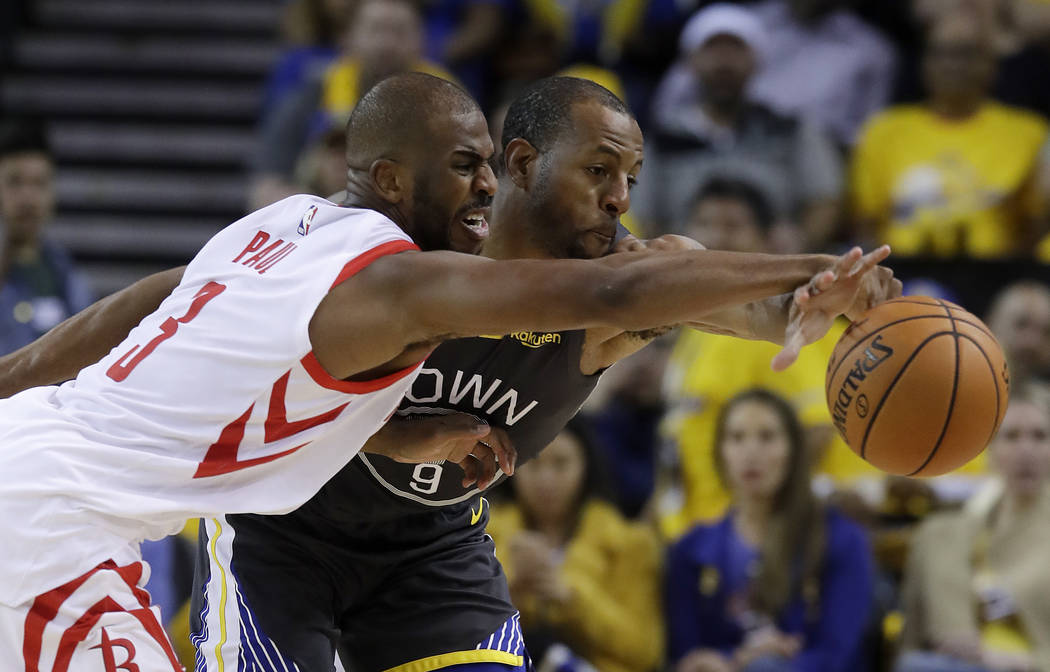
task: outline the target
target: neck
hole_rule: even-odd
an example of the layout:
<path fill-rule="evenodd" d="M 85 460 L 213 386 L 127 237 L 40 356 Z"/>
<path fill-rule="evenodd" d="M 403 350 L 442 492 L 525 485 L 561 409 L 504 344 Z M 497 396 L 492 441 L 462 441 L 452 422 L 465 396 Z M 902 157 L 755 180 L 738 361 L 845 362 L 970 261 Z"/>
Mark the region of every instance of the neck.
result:
<path fill-rule="evenodd" d="M 735 504 L 737 512 L 736 517 L 739 532 L 750 542 L 756 544 L 760 543 L 768 524 L 772 509 L 771 502 L 766 499 L 739 499 Z"/>
<path fill-rule="evenodd" d="M 492 216 L 496 223 L 491 228 L 490 237 L 485 241 L 482 253 L 486 257 L 494 259 L 551 259 L 552 255 L 533 241 L 530 231 L 528 206 L 523 194 L 517 192 L 517 187 L 508 180 L 501 180 L 492 208 Z"/>
<path fill-rule="evenodd" d="M 729 127 L 734 126 L 742 111 L 744 106 L 744 102 L 741 98 L 740 100 L 732 100 L 714 101 L 706 100 L 702 102 L 702 108 L 710 120 L 719 125 Z"/>
<path fill-rule="evenodd" d="M 373 210 L 387 217 L 412 238 L 415 239 L 415 232 L 402 212 L 393 204 L 380 198 L 373 190 L 364 186 L 352 172 L 348 178 L 344 197 L 340 206 Z"/>
<path fill-rule="evenodd" d="M 982 98 L 961 98 L 939 99 L 934 98 L 930 100 L 929 107 L 938 116 L 951 120 L 965 120 L 977 113 L 983 102 Z"/>

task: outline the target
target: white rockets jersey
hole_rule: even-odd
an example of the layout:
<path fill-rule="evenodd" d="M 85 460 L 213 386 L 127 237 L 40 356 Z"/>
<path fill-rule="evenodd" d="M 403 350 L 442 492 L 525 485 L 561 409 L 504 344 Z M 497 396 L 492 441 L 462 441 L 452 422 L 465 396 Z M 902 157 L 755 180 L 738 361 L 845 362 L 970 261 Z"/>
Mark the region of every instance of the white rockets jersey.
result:
<path fill-rule="evenodd" d="M 13 606 L 78 576 L 105 559 L 132 558 L 139 540 L 160 537 L 178 530 L 187 518 L 237 512 L 284 513 L 301 505 L 356 454 L 367 438 L 385 422 L 418 372 L 418 365 L 375 381 L 356 383 L 331 379 L 312 355 L 307 326 L 316 308 L 331 287 L 382 255 L 417 248 L 394 223 L 373 211 L 339 207 L 321 198 L 295 195 L 239 220 L 212 238 L 189 265 L 178 288 L 111 353 L 63 386 L 32 389 L 0 402 L 0 601 Z"/>

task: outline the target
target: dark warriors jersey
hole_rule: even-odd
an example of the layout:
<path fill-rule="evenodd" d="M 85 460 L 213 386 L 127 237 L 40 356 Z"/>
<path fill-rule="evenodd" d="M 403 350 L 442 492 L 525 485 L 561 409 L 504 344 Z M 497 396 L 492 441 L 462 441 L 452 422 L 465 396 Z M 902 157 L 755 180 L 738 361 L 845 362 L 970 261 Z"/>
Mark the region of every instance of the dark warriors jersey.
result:
<path fill-rule="evenodd" d="M 444 342 L 431 354 L 396 413 L 406 417 L 464 411 L 484 419 L 492 426 L 504 428 L 518 452 L 518 465 L 537 455 L 576 413 L 596 385 L 599 376 L 580 373 L 580 361 L 585 334 L 584 330 L 549 333 L 519 332 L 503 337 L 479 337 Z M 322 515 L 329 523 L 377 522 L 409 514 L 418 514 L 434 507 L 474 504 L 473 523 L 481 513 L 477 486 L 462 487 L 463 471 L 453 463 L 402 464 L 382 456 L 360 454 L 297 513 Z"/>

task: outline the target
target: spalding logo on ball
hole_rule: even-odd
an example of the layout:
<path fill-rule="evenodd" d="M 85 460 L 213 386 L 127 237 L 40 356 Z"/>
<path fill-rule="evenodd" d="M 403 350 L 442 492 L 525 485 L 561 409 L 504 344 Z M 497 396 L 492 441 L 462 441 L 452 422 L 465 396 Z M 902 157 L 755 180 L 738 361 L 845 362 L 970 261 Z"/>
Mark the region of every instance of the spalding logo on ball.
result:
<path fill-rule="evenodd" d="M 907 296 L 885 302 L 868 311 L 842 335 L 828 364 L 826 379 L 827 403 L 837 430 L 855 453 L 879 469 L 895 475 L 934 476 L 953 471 L 978 455 L 991 442 L 1006 412 L 1009 390 L 1009 374 L 1001 347 L 983 321 L 953 303 L 924 296 Z"/>

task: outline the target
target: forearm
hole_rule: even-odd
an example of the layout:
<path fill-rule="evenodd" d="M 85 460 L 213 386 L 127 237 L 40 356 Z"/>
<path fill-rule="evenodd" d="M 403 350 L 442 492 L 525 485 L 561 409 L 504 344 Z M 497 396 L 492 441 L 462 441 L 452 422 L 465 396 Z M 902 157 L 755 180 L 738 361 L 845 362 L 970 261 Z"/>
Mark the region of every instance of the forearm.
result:
<path fill-rule="evenodd" d="M 791 292 L 714 313 L 687 325 L 693 328 L 710 333 L 728 335 L 740 338 L 768 341 L 783 346 L 792 298 Z"/>
<path fill-rule="evenodd" d="M 99 301 L 61 323 L 32 343 L 0 359 L 0 397 L 7 397 L 30 387 L 53 384 L 74 378 L 81 369 L 99 360 L 124 339 L 130 331 L 141 319 L 155 310 L 181 279 L 183 268 L 177 268 L 150 276 L 121 291 Z"/>
<path fill-rule="evenodd" d="M 791 293 L 821 271 L 830 267 L 835 258 L 824 255 L 804 255 L 778 256 L 702 250 L 663 256 L 626 267 L 631 273 L 625 280 L 624 294 L 616 303 L 617 320 L 638 321 L 638 325 L 616 325 L 630 328 L 650 328 L 666 324 L 699 322 L 712 325 L 711 317 L 719 312 L 729 319 L 725 326 L 746 336 L 769 340 L 782 339 Z"/>

